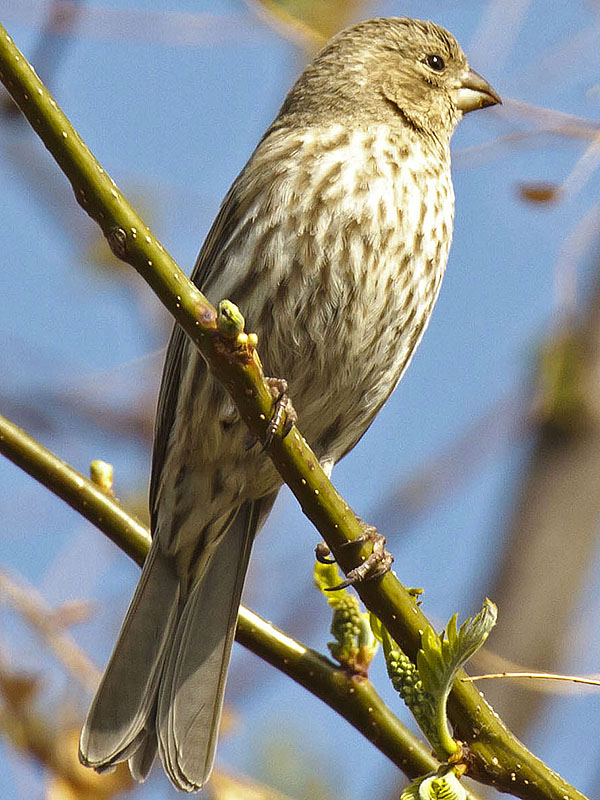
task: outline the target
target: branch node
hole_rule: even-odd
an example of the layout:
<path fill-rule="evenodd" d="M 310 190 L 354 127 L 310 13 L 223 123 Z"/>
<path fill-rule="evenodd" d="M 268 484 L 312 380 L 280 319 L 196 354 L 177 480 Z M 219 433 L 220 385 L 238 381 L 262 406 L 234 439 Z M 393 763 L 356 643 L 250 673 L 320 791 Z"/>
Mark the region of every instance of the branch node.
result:
<path fill-rule="evenodd" d="M 126 246 L 127 236 L 125 230 L 120 227 L 115 227 L 110 230 L 106 237 L 111 250 L 116 257 L 120 259 L 124 259 L 126 254 Z"/>

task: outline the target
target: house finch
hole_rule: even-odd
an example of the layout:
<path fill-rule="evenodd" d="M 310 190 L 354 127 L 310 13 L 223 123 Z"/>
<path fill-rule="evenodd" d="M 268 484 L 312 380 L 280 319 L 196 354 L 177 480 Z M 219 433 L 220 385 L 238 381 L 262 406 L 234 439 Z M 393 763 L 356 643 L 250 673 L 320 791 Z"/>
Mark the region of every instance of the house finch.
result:
<path fill-rule="evenodd" d="M 431 23 L 407 19 L 373 19 L 337 34 L 301 75 L 225 199 L 198 258 L 192 278 L 214 303 L 225 297 L 241 306 L 250 330 L 258 331 L 265 373 L 287 378 L 302 432 L 327 471 L 358 442 L 398 382 L 427 326 L 441 284 L 451 240 L 454 202 L 449 151 L 450 136 L 464 113 L 501 102 L 489 84 L 469 67 L 460 46 L 447 31 Z M 282 480 L 259 447 L 248 449 L 247 431 L 228 395 L 211 375 L 198 351 L 176 326 L 170 339 L 159 400 L 150 491 L 153 543 L 117 643 L 85 723 L 80 742 L 81 762 L 100 771 L 128 758 L 133 776 L 143 781 L 157 752 L 172 783 L 187 791 L 199 790 L 211 773 L 236 618 L 252 541 L 274 502 Z"/>

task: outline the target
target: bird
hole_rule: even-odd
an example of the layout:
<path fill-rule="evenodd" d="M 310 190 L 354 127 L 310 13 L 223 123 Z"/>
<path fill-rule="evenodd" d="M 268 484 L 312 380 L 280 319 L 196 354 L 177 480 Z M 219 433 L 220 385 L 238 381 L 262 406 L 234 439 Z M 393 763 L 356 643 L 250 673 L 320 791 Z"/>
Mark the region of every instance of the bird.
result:
<path fill-rule="evenodd" d="M 426 330 L 445 269 L 453 231 L 454 195 L 450 166 L 450 138 L 463 114 L 502 102 L 490 84 L 470 67 L 462 49 L 450 32 L 431 22 L 405 18 L 376 18 L 351 26 L 334 36 L 294 83 L 279 112 L 227 193 L 198 256 L 191 278 L 214 304 L 226 297 L 241 308 L 249 329 L 258 333 L 264 373 L 286 379 L 301 431 L 327 473 L 359 441 L 401 378 Z M 239 605 L 252 542 L 272 507 L 282 482 L 265 451 L 248 445 L 248 432 L 229 396 L 181 328 L 175 325 L 167 351 L 158 403 L 149 496 L 153 542 L 113 652 L 82 729 L 79 750 L 80 762 L 101 772 L 127 760 L 134 779 L 145 780 L 157 753 L 170 782 L 183 791 L 196 792 L 208 781 L 213 767 L 227 673 Z"/>

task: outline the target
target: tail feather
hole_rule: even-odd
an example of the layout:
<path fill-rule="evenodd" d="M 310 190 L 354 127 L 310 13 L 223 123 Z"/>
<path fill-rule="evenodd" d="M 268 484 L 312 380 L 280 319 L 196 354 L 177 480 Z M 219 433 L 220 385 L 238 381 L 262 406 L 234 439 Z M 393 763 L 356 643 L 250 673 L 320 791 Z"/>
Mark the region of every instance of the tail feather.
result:
<path fill-rule="evenodd" d="M 186 601 L 166 664 L 159 691 L 157 718 L 158 748 L 165 770 L 174 784 L 187 791 L 196 791 L 207 781 L 213 766 L 227 672 L 242 590 L 253 538 L 274 500 L 275 496 L 243 504 L 228 530 L 219 540 L 202 574 L 197 578 Z"/>
<path fill-rule="evenodd" d="M 133 778 L 143 782 L 151 768 L 157 749 L 166 772 L 174 784 L 185 791 L 196 791 L 209 779 L 214 761 L 226 679 L 242 590 L 253 539 L 275 500 L 275 495 L 242 504 L 237 512 L 231 514 L 211 544 L 212 553 L 203 553 L 204 564 L 200 575 L 195 575 L 188 596 L 184 597 L 174 561 L 162 552 L 158 539 L 154 540 L 116 645 L 85 722 L 80 739 L 80 761 L 100 772 L 111 768 L 117 763 L 128 759 Z"/>
<path fill-rule="evenodd" d="M 125 619 L 117 642 L 84 724 L 80 739 L 79 752 L 82 763 L 99 771 L 106 770 L 116 763 L 130 758 L 143 745 L 151 731 L 157 691 L 164 662 L 174 637 L 179 605 L 179 581 L 172 561 L 163 554 L 155 540 L 146 559 L 140 580 Z"/>
<path fill-rule="evenodd" d="M 145 736 L 133 754 L 129 757 L 128 761 L 131 774 L 134 779 L 139 782 L 143 782 L 147 777 L 154 762 L 157 750 L 157 739 L 153 718 Z"/>

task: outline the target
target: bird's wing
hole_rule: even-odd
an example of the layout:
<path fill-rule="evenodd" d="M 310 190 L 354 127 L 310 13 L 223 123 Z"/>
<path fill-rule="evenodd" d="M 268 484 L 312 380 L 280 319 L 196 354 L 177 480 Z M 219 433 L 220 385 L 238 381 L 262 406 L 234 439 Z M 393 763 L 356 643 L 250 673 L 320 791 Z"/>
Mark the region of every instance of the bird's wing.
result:
<path fill-rule="evenodd" d="M 174 421 L 181 377 L 185 362 L 185 352 L 192 346 L 182 328 L 175 322 L 167 349 L 157 407 L 149 496 L 149 504 L 153 522 L 152 527 L 153 532 L 156 509 L 156 501 L 163 465 L 165 461 L 170 434 Z M 203 293 L 224 265 L 222 257 L 223 245 L 237 226 L 240 218 L 240 209 L 235 197 L 235 183 L 224 200 L 202 247 L 190 278 Z M 207 372 L 206 364 L 199 360 L 197 368 Z"/>

